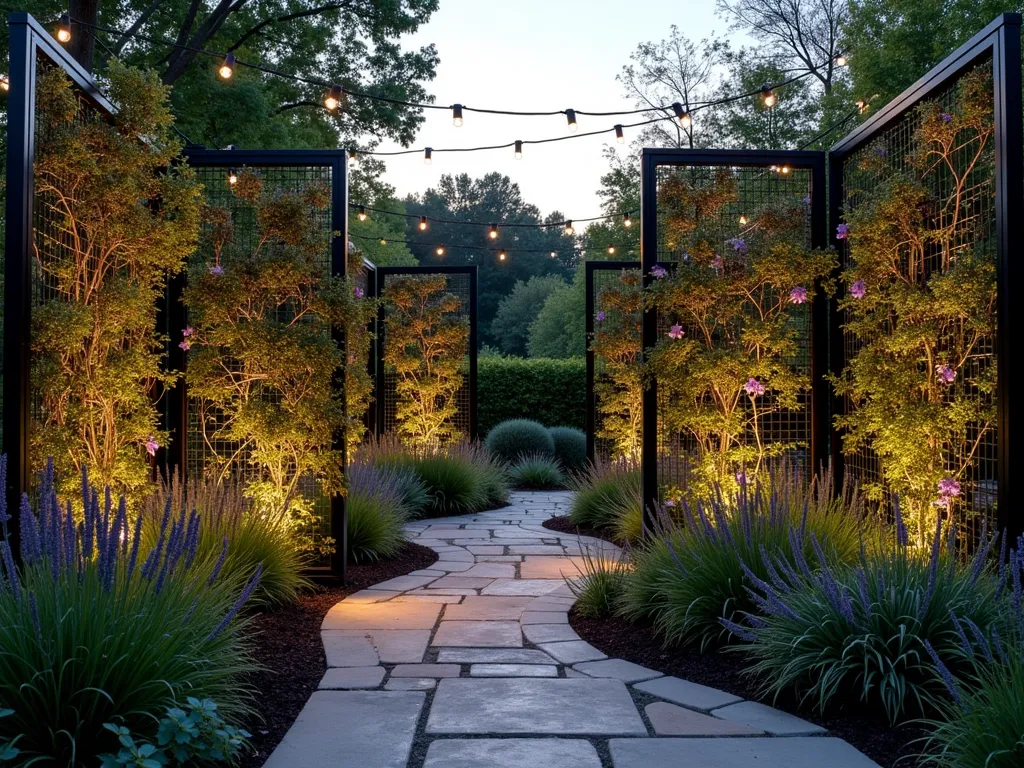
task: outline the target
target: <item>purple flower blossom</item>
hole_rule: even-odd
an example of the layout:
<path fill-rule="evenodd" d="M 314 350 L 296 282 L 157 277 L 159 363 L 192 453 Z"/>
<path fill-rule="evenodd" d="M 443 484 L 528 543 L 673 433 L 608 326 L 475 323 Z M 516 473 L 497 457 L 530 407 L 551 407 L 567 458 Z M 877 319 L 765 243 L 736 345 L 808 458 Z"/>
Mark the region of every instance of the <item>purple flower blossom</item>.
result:
<path fill-rule="evenodd" d="M 741 237 L 737 237 L 729 241 L 729 242 L 737 253 L 743 254 L 747 253 L 748 249 L 745 239 Z"/>
<path fill-rule="evenodd" d="M 944 364 L 936 367 L 936 375 L 941 384 L 950 385 L 954 383 L 956 376 L 956 369 L 948 365 Z"/>
<path fill-rule="evenodd" d="M 195 332 L 193 327 L 189 326 L 182 330 L 183 337 L 187 338 L 193 336 Z"/>
<path fill-rule="evenodd" d="M 224 274 L 224 270 L 222 266 L 218 263 L 211 267 L 209 271 L 211 275 L 219 276 Z"/>
<path fill-rule="evenodd" d="M 676 340 L 681 339 L 686 335 L 681 325 L 673 325 L 668 333 L 669 338 L 676 339 Z"/>
<path fill-rule="evenodd" d="M 602 311 L 601 311 L 597 313 L 596 318 L 597 321 L 600 322 L 604 321 L 606 318 L 606 313 Z"/>
<path fill-rule="evenodd" d="M 711 265 L 715 270 L 722 270 L 724 266 L 724 261 L 723 257 L 719 254 L 715 254 L 714 258 Z"/>
<path fill-rule="evenodd" d="M 943 122 L 948 124 L 954 120 L 953 115 L 949 113 L 943 112 L 940 116 Z"/>
<path fill-rule="evenodd" d="M 669 499 L 664 502 L 664 506 L 667 507 L 671 508 L 676 506 L 676 502 L 671 499 Z"/>
<path fill-rule="evenodd" d="M 789 297 L 790 303 L 797 304 L 804 304 L 808 299 L 808 292 L 806 288 L 802 286 L 798 286 L 791 289 L 789 293 Z"/>
<path fill-rule="evenodd" d="M 862 280 L 857 280 L 849 287 L 849 292 L 852 297 L 856 299 L 862 299 L 866 294 L 866 283 Z"/>
<path fill-rule="evenodd" d="M 744 389 L 749 396 L 753 397 L 762 396 L 765 392 L 765 385 L 755 378 L 751 377 L 744 386 Z"/>
<path fill-rule="evenodd" d="M 844 223 L 842 223 L 837 226 L 836 233 L 836 239 L 845 239 L 848 237 L 850 229 L 848 225 Z"/>
<path fill-rule="evenodd" d="M 938 482 L 937 486 L 940 496 L 944 500 L 948 500 L 960 495 L 961 489 L 960 484 L 954 477 L 948 476 Z"/>
<path fill-rule="evenodd" d="M 151 456 L 155 456 L 156 452 L 160 446 L 153 435 L 149 435 L 145 444 L 147 452 Z"/>
<path fill-rule="evenodd" d="M 803 202 L 806 206 L 811 204 L 811 198 L 810 193 L 803 198 Z"/>
<path fill-rule="evenodd" d="M 191 347 L 191 343 L 187 340 L 183 340 L 177 345 L 184 351 L 189 351 Z"/>
<path fill-rule="evenodd" d="M 356 286 L 354 289 L 354 295 L 356 298 L 360 298 L 364 297 L 365 293 L 363 288 Z"/>
<path fill-rule="evenodd" d="M 747 484 L 747 477 L 745 472 L 741 470 L 741 471 L 737 472 L 735 476 L 736 482 L 742 486 Z"/>
<path fill-rule="evenodd" d="M 881 145 L 877 145 L 875 148 L 876 153 L 879 157 L 884 158 L 887 156 L 887 148 Z"/>
<path fill-rule="evenodd" d="M 650 271 L 651 276 L 657 279 L 664 279 L 667 275 L 667 271 L 663 266 L 657 265 L 652 267 Z"/>

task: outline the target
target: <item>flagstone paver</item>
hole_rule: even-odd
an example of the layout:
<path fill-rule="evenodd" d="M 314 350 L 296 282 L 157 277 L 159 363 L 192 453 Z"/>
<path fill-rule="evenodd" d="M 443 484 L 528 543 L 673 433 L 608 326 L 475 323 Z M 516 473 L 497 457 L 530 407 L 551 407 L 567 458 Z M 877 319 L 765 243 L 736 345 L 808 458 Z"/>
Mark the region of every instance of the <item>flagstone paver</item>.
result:
<path fill-rule="evenodd" d="M 621 555 L 613 545 L 593 538 L 558 534 L 541 526 L 544 519 L 567 512 L 572 496 L 567 492 L 514 493 L 509 507 L 480 514 L 412 522 L 408 536 L 438 552 L 440 560 L 429 567 L 358 592 L 335 605 L 323 620 L 322 635 L 329 668 L 317 690 L 266 765 L 272 768 L 301 768 L 327 765 L 340 768 L 493 768 L 609 768 L 750 768 L 870 768 L 876 764 L 841 740 L 823 736 L 825 730 L 787 713 L 622 660 L 610 658 L 578 637 L 568 623 L 568 613 L 575 599 L 564 578 L 575 578 L 583 550 L 607 558 Z"/>

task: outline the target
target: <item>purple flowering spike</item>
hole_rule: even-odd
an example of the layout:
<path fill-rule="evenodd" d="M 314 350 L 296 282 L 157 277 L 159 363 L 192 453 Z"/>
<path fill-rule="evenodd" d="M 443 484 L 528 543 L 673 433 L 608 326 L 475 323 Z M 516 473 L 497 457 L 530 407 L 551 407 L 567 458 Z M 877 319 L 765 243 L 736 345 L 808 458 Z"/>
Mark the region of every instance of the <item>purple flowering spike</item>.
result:
<path fill-rule="evenodd" d="M 856 571 L 858 583 L 858 590 L 862 608 L 865 616 L 871 617 L 871 602 L 866 574 L 863 567 L 858 567 Z"/>
<path fill-rule="evenodd" d="M 772 584 L 781 593 L 791 592 L 791 588 L 780 575 L 776 567 L 773 559 L 769 554 L 763 543 L 759 546 L 761 554 L 762 560 Z"/>
<path fill-rule="evenodd" d="M 207 581 L 207 586 L 211 585 L 215 582 L 226 559 L 229 543 L 228 536 L 223 538 L 222 550 Z"/>
<path fill-rule="evenodd" d="M 32 510 L 27 493 L 23 493 L 21 499 L 19 510 L 20 544 L 22 558 L 27 566 L 38 561 L 42 556 L 42 545 L 40 537 L 39 524 Z"/>
<path fill-rule="evenodd" d="M 685 577 L 689 577 L 690 573 L 678 555 L 671 541 L 671 537 L 666 537 L 665 542 L 673 561 L 681 575 Z"/>
<path fill-rule="evenodd" d="M 20 583 L 14 560 L 8 542 L 4 541 L 0 543 L 0 559 L 3 563 L 7 573 L 8 580 L 12 594 L 19 605 L 21 601 L 21 594 Z"/>
<path fill-rule="evenodd" d="M 76 528 L 73 512 L 70 500 L 66 504 L 66 514 L 64 520 L 64 532 L 63 536 L 64 550 L 64 566 L 71 569 L 75 564 L 77 543 Z"/>
<path fill-rule="evenodd" d="M 928 640 L 924 640 L 923 643 L 943 681 L 953 698 L 958 704 L 962 703 L 962 697 L 953 677 L 948 668 L 943 662 L 931 644 Z"/>
<path fill-rule="evenodd" d="M 6 493 L 0 493 L 0 524 L 2 527 L 4 538 L 8 535 L 7 523 L 13 518 L 8 514 L 7 507 Z M 5 453 L 0 456 L 0 489 L 7 489 L 7 457 Z"/>
<path fill-rule="evenodd" d="M 206 640 L 210 640 L 216 637 L 232 621 L 246 601 L 250 598 L 260 580 L 263 568 L 261 562 L 257 567 L 253 575 L 239 596 L 237 600 L 231 609 L 212 632 Z"/>
<path fill-rule="evenodd" d="M 735 623 L 728 619 L 723 618 L 719 618 L 719 623 L 733 635 L 742 640 L 748 642 L 754 642 L 758 640 L 758 636 L 754 633 Z"/>
<path fill-rule="evenodd" d="M 963 628 L 954 611 L 950 608 L 949 616 L 959 640 L 963 652 L 969 656 L 974 655 L 974 650 L 963 629 Z"/>
<path fill-rule="evenodd" d="M 156 568 L 159 567 L 166 539 L 167 530 L 170 519 L 171 511 L 171 497 L 168 496 L 161 522 L 160 530 L 156 545 L 147 558 L 142 569 L 142 576 L 151 581 L 154 577 Z"/>
<path fill-rule="evenodd" d="M 849 287 L 849 292 L 852 297 L 856 299 L 863 299 L 867 291 L 865 281 L 861 280 L 857 280 Z"/>
<path fill-rule="evenodd" d="M 900 507 L 899 496 L 894 496 L 894 515 L 896 526 L 896 532 L 897 544 L 900 546 L 906 546 L 909 540 L 907 531 Z"/>
<path fill-rule="evenodd" d="M 143 520 L 143 516 L 141 512 L 136 519 L 134 531 L 132 538 L 131 551 L 126 572 L 126 580 L 130 580 L 134 572 L 137 561 L 138 553 L 141 541 L 141 535 Z"/>

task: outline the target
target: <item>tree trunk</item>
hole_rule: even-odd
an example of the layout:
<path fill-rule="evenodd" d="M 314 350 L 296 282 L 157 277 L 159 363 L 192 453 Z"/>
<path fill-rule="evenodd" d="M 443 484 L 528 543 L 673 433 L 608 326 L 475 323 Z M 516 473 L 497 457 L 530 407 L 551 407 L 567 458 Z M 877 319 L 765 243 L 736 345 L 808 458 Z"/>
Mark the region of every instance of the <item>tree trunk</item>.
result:
<path fill-rule="evenodd" d="M 92 72 L 94 64 L 95 35 L 96 31 L 94 27 L 72 22 L 72 39 L 66 46 L 68 51 L 77 62 L 88 71 Z M 70 0 L 69 7 L 69 12 L 72 19 L 90 24 L 96 24 L 98 20 L 98 12 L 99 0 Z"/>

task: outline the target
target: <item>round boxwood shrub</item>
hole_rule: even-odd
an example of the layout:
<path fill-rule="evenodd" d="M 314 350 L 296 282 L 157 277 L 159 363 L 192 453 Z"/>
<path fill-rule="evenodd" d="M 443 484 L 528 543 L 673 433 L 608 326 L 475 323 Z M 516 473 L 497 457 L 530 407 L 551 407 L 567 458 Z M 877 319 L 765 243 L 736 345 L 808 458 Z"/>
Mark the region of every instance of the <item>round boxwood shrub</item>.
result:
<path fill-rule="evenodd" d="M 585 469 L 587 461 L 586 444 L 586 434 L 581 430 L 573 427 L 559 426 L 548 429 L 554 443 L 554 456 L 560 462 L 563 469 L 568 472 L 577 472 Z"/>
<path fill-rule="evenodd" d="M 495 426 L 486 437 L 485 448 L 495 458 L 512 463 L 516 462 L 520 457 L 530 454 L 541 454 L 551 457 L 555 456 L 555 443 L 547 428 L 535 421 L 526 419 L 511 419 L 503 422 Z"/>

